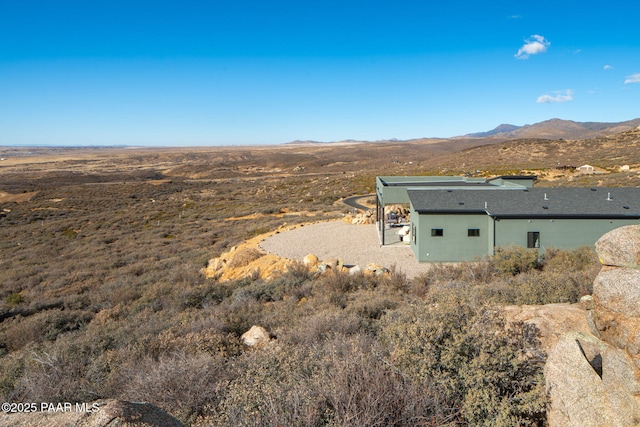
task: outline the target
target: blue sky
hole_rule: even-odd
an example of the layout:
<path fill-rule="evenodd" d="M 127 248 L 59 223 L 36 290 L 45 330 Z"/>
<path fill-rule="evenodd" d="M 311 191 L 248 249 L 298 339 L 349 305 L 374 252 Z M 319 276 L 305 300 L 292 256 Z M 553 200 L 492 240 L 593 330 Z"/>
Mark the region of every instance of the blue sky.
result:
<path fill-rule="evenodd" d="M 493 1 L 362 1 L 214 0 L 210 1 L 62 0 L 0 0 L 0 145 L 144 145 L 169 146 L 275 144 L 296 140 L 338 141 L 347 139 L 370 140 L 453 136 L 492 129 L 502 123 L 521 125 L 557 118 L 578 121 L 618 122 L 640 117 L 640 36 L 637 29 L 640 3 L 616 0 L 601 2 L 539 0 L 535 2 Z"/>

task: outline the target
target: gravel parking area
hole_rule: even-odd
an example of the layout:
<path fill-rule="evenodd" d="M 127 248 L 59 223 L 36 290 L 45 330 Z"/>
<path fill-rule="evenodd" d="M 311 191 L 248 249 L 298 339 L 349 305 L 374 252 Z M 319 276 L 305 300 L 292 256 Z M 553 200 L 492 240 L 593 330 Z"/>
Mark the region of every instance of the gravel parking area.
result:
<path fill-rule="evenodd" d="M 341 221 L 331 221 L 312 224 L 281 232 L 267 238 L 260 243 L 260 247 L 266 251 L 290 259 L 302 260 L 307 254 L 314 254 L 321 260 L 341 258 L 345 265 L 359 265 L 364 269 L 368 264 L 373 263 L 389 268 L 395 266 L 396 270 L 404 273 L 410 279 L 428 270 L 428 264 L 421 264 L 417 262 L 413 253 L 408 245 L 395 245 L 381 247 L 375 225 L 354 225 Z"/>

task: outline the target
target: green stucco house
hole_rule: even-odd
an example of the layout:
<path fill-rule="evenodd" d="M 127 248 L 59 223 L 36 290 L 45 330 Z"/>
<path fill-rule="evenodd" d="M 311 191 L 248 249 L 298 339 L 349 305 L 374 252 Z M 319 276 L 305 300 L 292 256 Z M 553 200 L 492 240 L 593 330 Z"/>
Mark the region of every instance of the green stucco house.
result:
<path fill-rule="evenodd" d="M 410 245 L 417 259 L 422 262 L 440 262 L 470 260 L 493 254 L 496 247 L 514 245 L 543 250 L 550 248 L 568 249 L 593 244 L 605 233 L 621 226 L 640 223 L 640 188 L 534 188 L 535 176 L 505 176 L 487 180 L 462 177 L 378 177 L 376 183 L 377 205 L 377 221 L 381 244 L 385 245 L 385 231 L 390 228 L 383 208 L 390 204 L 409 204 L 410 214 Z"/>

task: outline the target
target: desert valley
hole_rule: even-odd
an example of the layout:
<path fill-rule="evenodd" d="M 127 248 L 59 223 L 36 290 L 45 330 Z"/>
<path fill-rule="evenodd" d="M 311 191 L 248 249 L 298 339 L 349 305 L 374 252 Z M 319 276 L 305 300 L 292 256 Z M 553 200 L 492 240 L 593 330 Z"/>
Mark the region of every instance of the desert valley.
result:
<path fill-rule="evenodd" d="M 537 187 L 640 187 L 640 119 L 616 124 L 584 124 L 555 120 L 524 128 L 443 139 L 396 141 L 315 143 L 309 141 L 270 146 L 167 148 L 113 147 L 0 147 L 0 393 L 4 402 L 147 402 L 178 425 L 206 426 L 293 425 L 307 426 L 422 425 L 546 425 L 547 398 L 542 372 L 548 348 L 532 324 L 508 321 L 505 307 L 558 303 L 574 304 L 590 293 L 601 266 L 592 248 L 550 252 L 542 259 L 530 251 L 512 248 L 475 262 L 436 265 L 417 277 L 409 277 L 394 264 L 383 275 L 337 271 L 317 272 L 292 259 L 268 277 L 246 266 L 264 254 L 243 244 L 266 234 L 321 221 L 341 221 L 354 211 L 342 201 L 350 196 L 371 195 L 378 175 L 449 175 L 479 177 L 506 175 L 537 175 Z M 205 274 L 212 260 L 231 253 L 225 263 L 244 274 L 226 277 Z M 241 337 L 255 325 L 268 332 L 262 345 L 248 346 Z M 0 425 L 27 425 L 30 414 L 0 414 Z M 47 425 L 68 425 L 69 420 L 52 416 Z M 580 173 L 581 165 L 592 165 L 595 173 Z"/>

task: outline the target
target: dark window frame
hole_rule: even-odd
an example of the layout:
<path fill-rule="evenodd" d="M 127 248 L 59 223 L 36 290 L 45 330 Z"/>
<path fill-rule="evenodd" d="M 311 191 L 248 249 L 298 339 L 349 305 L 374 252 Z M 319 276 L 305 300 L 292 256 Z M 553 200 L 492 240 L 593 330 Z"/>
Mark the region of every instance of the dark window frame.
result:
<path fill-rule="evenodd" d="M 528 232 L 527 233 L 527 248 L 530 249 L 537 249 L 541 247 L 540 240 L 540 232 L 536 231 L 530 231 Z"/>
<path fill-rule="evenodd" d="M 443 237 L 444 235 L 444 229 L 440 228 L 432 228 L 431 231 L 431 237 Z"/>
<path fill-rule="evenodd" d="M 480 237 L 480 229 L 478 228 L 468 228 L 468 237 Z"/>

